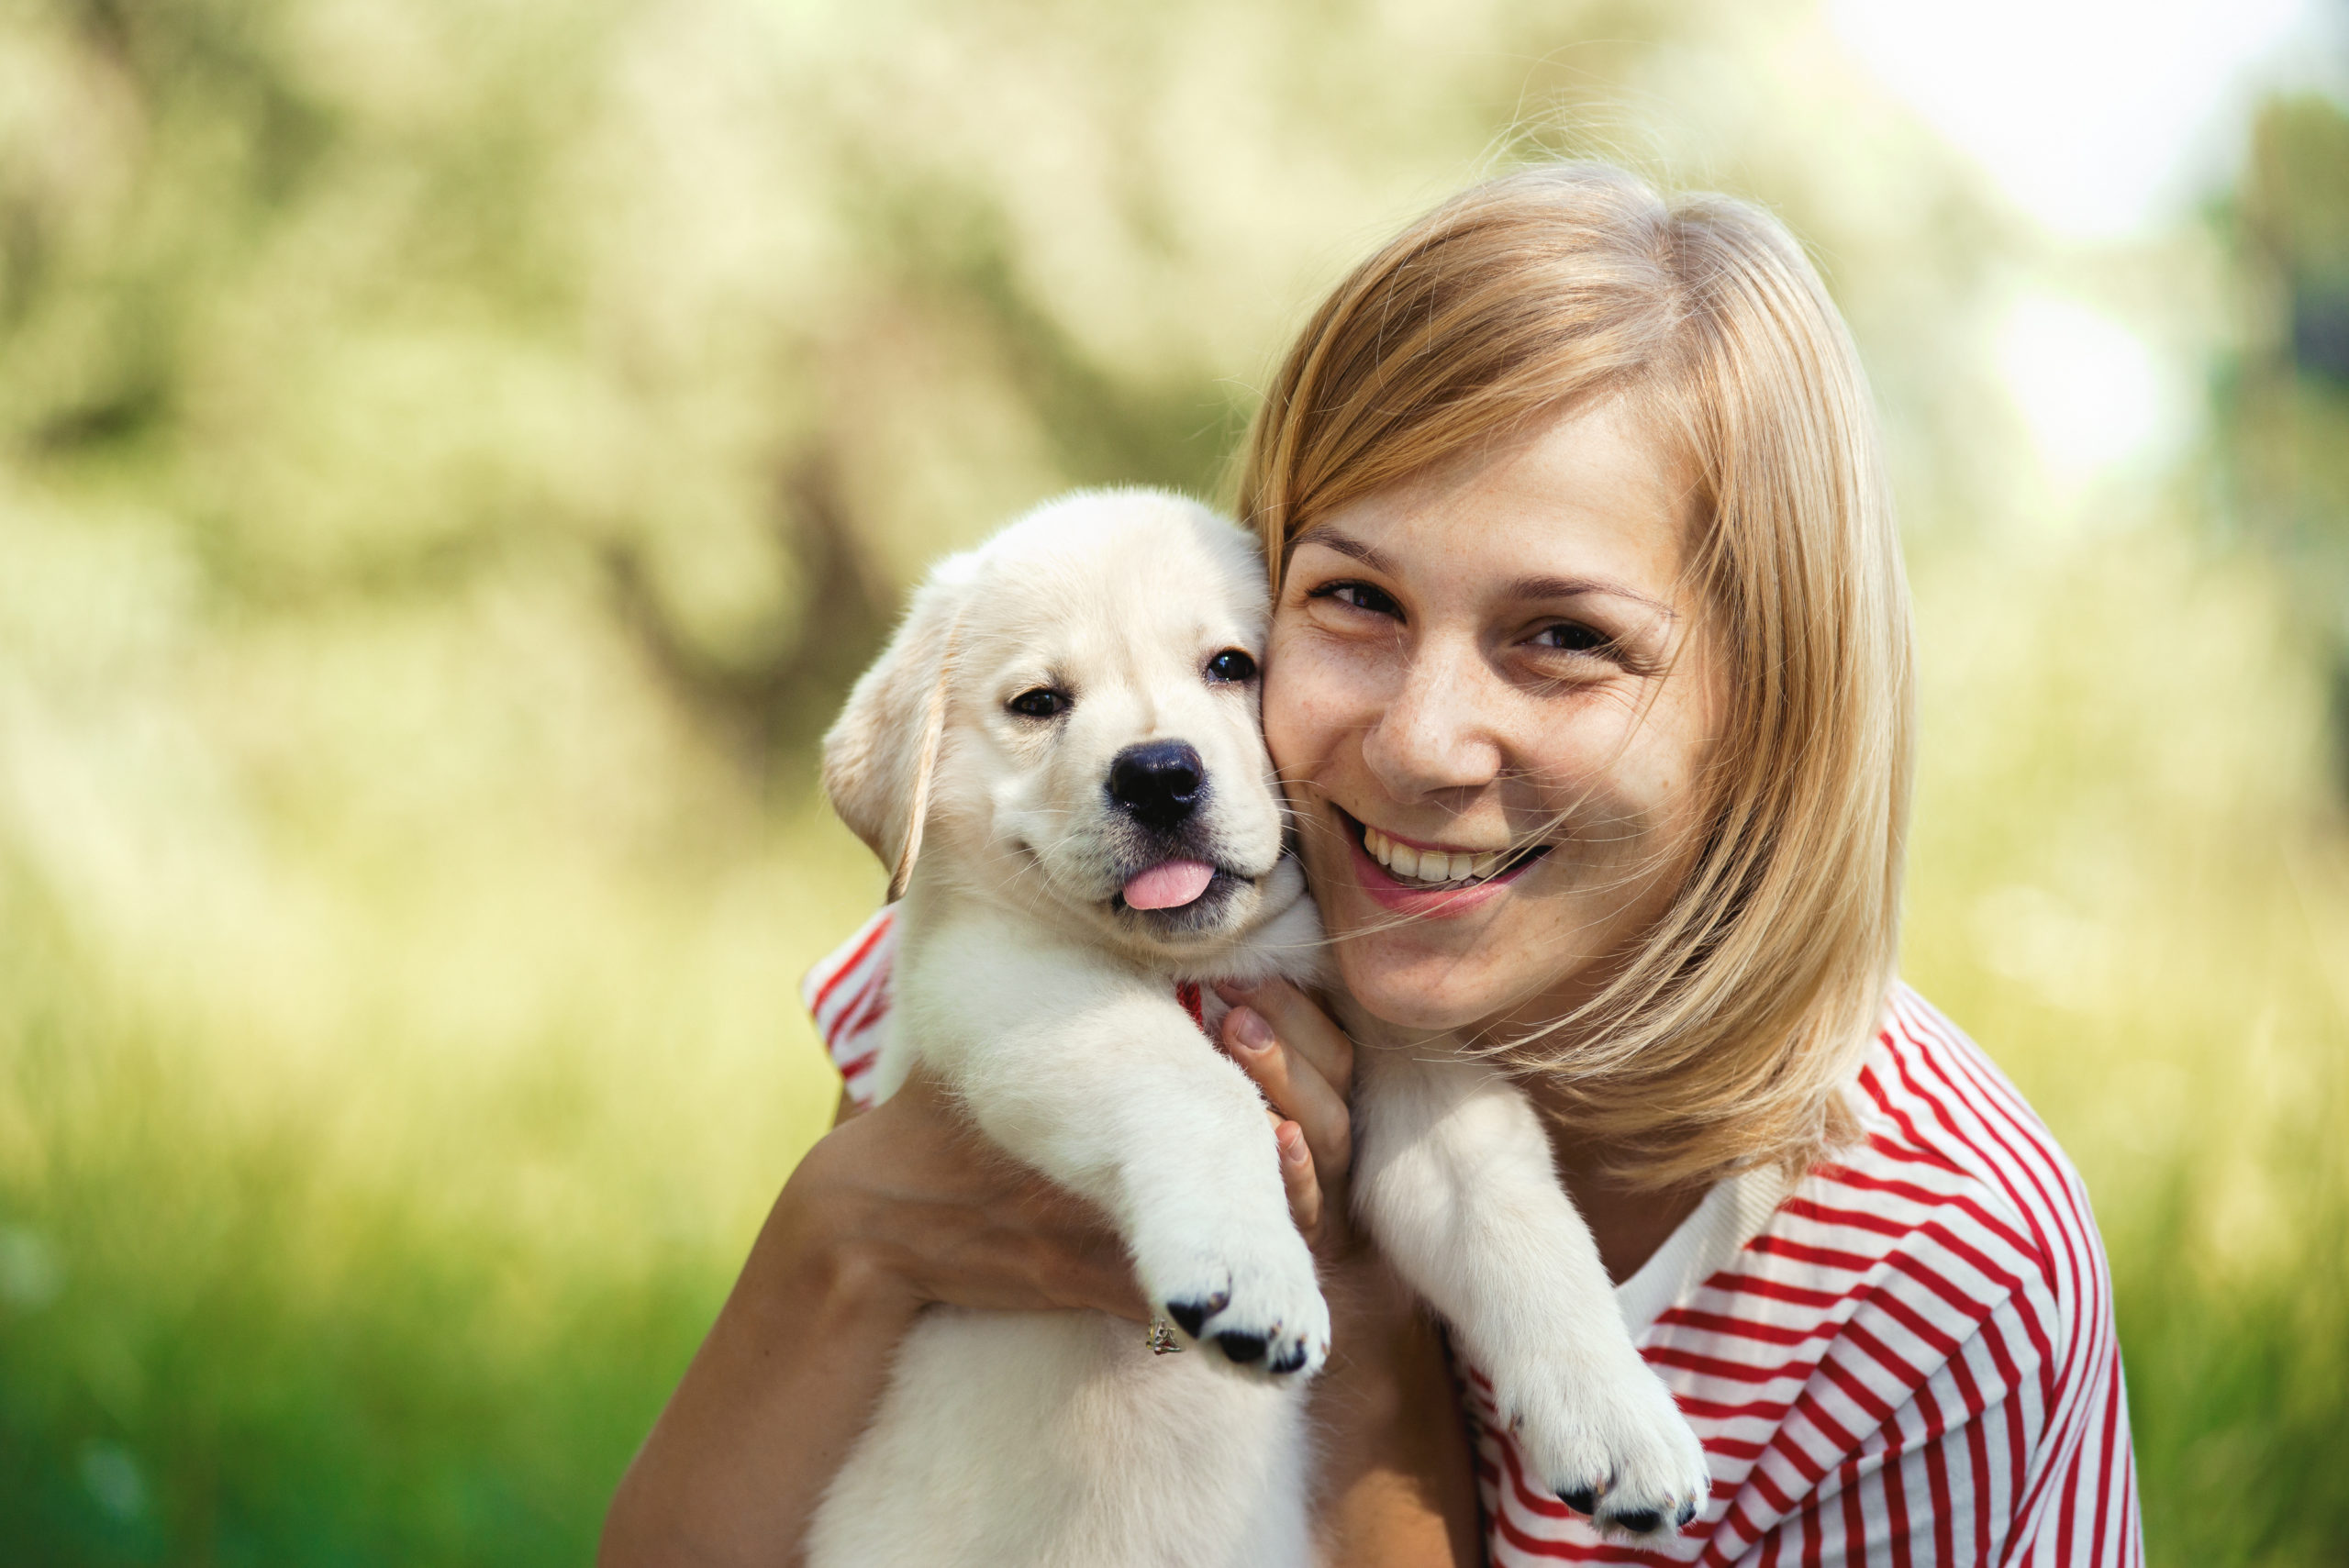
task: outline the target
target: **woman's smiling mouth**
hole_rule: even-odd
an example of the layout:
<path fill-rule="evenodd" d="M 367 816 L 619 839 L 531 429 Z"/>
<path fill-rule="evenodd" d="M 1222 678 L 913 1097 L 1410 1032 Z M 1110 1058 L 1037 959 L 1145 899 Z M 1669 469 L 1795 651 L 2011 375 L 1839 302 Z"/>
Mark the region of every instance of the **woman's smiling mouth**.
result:
<path fill-rule="evenodd" d="M 1543 843 L 1515 850 L 1483 851 L 1422 844 L 1374 828 L 1332 805 L 1348 829 L 1357 878 L 1374 900 L 1388 909 L 1421 914 L 1458 914 L 1481 905 L 1548 853 L 1552 846 Z"/>

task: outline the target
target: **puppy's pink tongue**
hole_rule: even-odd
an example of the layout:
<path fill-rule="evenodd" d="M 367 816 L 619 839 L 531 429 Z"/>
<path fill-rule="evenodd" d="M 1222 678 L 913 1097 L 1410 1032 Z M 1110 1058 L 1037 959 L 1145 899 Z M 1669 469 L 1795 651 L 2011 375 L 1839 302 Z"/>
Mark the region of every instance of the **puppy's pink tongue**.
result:
<path fill-rule="evenodd" d="M 1146 910 L 1177 907 L 1194 901 L 1205 892 L 1214 873 L 1213 866 L 1197 861 L 1174 859 L 1134 876 L 1123 888 L 1124 902 L 1132 909 Z"/>

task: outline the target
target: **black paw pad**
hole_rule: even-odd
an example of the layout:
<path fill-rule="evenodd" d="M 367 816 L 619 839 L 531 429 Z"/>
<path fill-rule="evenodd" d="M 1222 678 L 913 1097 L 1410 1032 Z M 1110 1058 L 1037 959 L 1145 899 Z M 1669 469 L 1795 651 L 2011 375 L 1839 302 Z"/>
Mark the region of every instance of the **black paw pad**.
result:
<path fill-rule="evenodd" d="M 1264 1357 L 1268 1343 L 1264 1336 L 1233 1330 L 1221 1333 L 1215 1337 L 1216 1342 L 1226 1357 L 1235 1363 L 1251 1363 Z"/>
<path fill-rule="evenodd" d="M 1286 1373 L 1295 1372 L 1305 1364 L 1307 1358 L 1307 1349 L 1301 1341 L 1268 1360 L 1266 1365 L 1269 1372 L 1275 1373 Z"/>
<path fill-rule="evenodd" d="M 1573 1510 L 1587 1516 L 1595 1513 L 1598 1504 L 1598 1495 L 1596 1489 L 1587 1487 L 1567 1491 L 1561 1491 L 1558 1495 L 1561 1501 Z"/>
<path fill-rule="evenodd" d="M 1201 1327 L 1208 1318 L 1223 1309 L 1229 1301 L 1228 1292 L 1219 1292 L 1202 1301 L 1169 1302 L 1166 1307 L 1166 1315 L 1195 1339 L 1198 1337 Z"/>
<path fill-rule="evenodd" d="M 1607 1522 L 1631 1532 L 1643 1534 L 1653 1532 L 1660 1529 L 1663 1523 L 1663 1515 L 1656 1509 L 1637 1509 L 1624 1511 L 1611 1516 Z"/>
<path fill-rule="evenodd" d="M 1699 1511 L 1697 1502 L 1691 1501 L 1682 1505 L 1675 1518 L 1676 1528 L 1685 1529 L 1695 1520 Z"/>

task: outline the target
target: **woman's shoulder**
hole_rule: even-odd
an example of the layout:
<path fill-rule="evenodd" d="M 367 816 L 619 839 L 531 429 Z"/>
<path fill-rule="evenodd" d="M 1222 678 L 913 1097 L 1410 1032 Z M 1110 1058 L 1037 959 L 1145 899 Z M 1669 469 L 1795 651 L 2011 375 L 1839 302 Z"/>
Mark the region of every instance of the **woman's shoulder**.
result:
<path fill-rule="evenodd" d="M 1897 989 L 1856 1080 L 1863 1136 L 1796 1182 L 1728 1262 L 1655 1320 L 1651 1357 L 1689 1356 L 1689 1371 L 1723 1372 L 1722 1350 L 1742 1344 L 1732 1361 L 1810 1381 L 1852 1398 L 1854 1416 L 1899 1407 L 1936 1380 L 1955 1377 L 1972 1411 L 2010 1397 L 2030 1405 L 2033 1426 L 2052 1413 L 2067 1385 L 2098 1371 L 2112 1354 L 2108 1271 L 2084 1186 L 2046 1127 L 1977 1046 L 1911 989 Z M 1757 1354 L 1772 1345 L 1792 1360 Z"/>
<path fill-rule="evenodd" d="M 1920 1561 L 1976 1553 L 2103 1562 L 2134 1540 L 2125 1415 L 2105 1262 L 2082 1184 L 2048 1129 L 1987 1056 L 1912 990 L 1897 990 L 1856 1081 L 1864 1135 L 1792 1185 L 1733 1252 L 1653 1320 L 1641 1346 L 1705 1439 L 1727 1508 L 1711 1542 L 1725 1562 L 1775 1532 L 1793 1531 L 1809 1557 L 1820 1541 L 1917 1538 Z"/>
<path fill-rule="evenodd" d="M 1816 1170 L 1796 1195 L 1826 1211 L 1841 1206 L 1864 1211 L 1877 1227 L 1898 1226 L 1909 1253 L 1932 1250 L 1977 1284 L 2032 1289 L 2068 1314 L 2104 1292 L 2102 1249 L 2085 1185 L 2048 1128 L 1980 1047 L 1914 990 L 1901 984 L 1889 997 L 1883 1026 L 1866 1055 L 1855 1084 L 1863 1129 L 1861 1142 Z"/>

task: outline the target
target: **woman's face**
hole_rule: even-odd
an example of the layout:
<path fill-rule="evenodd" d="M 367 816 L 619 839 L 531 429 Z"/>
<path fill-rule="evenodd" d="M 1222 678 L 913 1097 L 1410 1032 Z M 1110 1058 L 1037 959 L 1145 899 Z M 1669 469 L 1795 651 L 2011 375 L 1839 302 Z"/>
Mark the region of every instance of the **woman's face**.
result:
<path fill-rule="evenodd" d="M 1718 665 L 1698 588 L 1683 571 L 1692 506 L 1680 469 L 1629 414 L 1612 403 L 1567 416 L 1526 439 L 1357 501 L 1314 523 L 1298 539 L 1273 623 L 1264 694 L 1267 739 L 1297 816 L 1305 860 L 1347 990 L 1369 1013 L 1405 1029 L 1454 1030 L 1547 1021 L 1582 999 L 1673 897 L 1701 840 L 1701 773 L 1722 703 Z"/>

